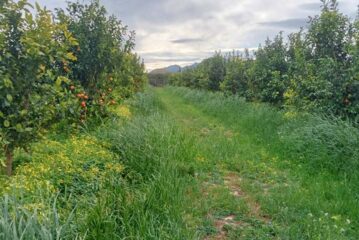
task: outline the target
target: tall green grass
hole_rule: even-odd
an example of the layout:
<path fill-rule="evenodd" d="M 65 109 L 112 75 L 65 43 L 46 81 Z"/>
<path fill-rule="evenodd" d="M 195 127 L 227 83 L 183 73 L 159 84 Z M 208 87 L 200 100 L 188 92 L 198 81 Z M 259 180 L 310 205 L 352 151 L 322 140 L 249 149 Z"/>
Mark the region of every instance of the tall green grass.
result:
<path fill-rule="evenodd" d="M 193 239 L 196 233 L 189 228 L 183 218 L 183 214 L 191 204 L 186 192 L 194 185 L 190 170 L 191 160 L 194 159 L 195 149 L 192 140 L 185 137 L 167 117 L 158 112 L 159 107 L 151 96 L 145 99 L 143 94 L 133 103 L 138 112 L 136 117 L 126 124 L 115 130 L 112 126 L 105 131 L 101 131 L 100 137 L 103 137 L 112 144 L 112 150 L 119 154 L 126 168 L 124 178 L 127 190 L 120 194 L 122 201 L 113 209 L 117 214 L 119 224 L 118 235 L 119 239 Z M 115 185 L 115 189 L 120 188 Z"/>
<path fill-rule="evenodd" d="M 191 138 L 186 138 L 168 117 L 160 113 L 161 105 L 152 93 L 139 94 L 129 104 L 134 113 L 132 120 L 123 120 L 117 119 L 109 120 L 100 127 L 81 134 L 94 136 L 106 145 L 114 156 L 119 156 L 119 161 L 124 167 L 124 171 L 120 174 L 107 175 L 106 179 L 100 183 L 93 182 L 93 188 L 82 191 L 76 190 L 83 187 L 81 178 L 77 180 L 62 191 L 52 196 L 37 194 L 23 196 L 18 194 L 10 195 L 5 195 L 0 198 L 0 239 L 4 240 L 13 239 L 148 239 L 195 239 L 197 234 L 193 226 L 188 226 L 187 222 L 184 217 L 185 213 L 191 210 L 191 200 L 186 193 L 196 186 L 191 167 L 191 162 L 195 154 L 195 144 Z M 60 140 L 65 143 L 69 140 L 64 138 Z M 44 144 L 43 149 L 51 154 Z M 36 207 L 41 204 L 41 211 Z M 18 168 L 22 167 L 20 159 Z"/>
<path fill-rule="evenodd" d="M 157 239 L 200 239 L 206 235 L 217 234 L 212 221 L 208 216 L 222 218 L 234 213 L 244 225 L 228 232 L 229 239 L 355 239 L 359 233 L 359 215 L 358 130 L 348 122 L 323 116 L 284 112 L 264 104 L 247 103 L 241 99 L 220 94 L 179 88 L 167 88 L 163 90 L 168 99 L 176 99 L 167 104 L 152 89 L 138 95 L 128 103 L 132 113 L 131 119 L 108 119 L 99 126 L 84 129 L 77 138 L 90 136 L 98 141 L 102 150 L 112 156 L 111 162 L 120 164 L 125 168 L 121 172 L 105 174 L 105 178 L 93 178 L 89 183 L 78 174 L 58 192 L 49 194 L 41 189 L 30 194 L 12 193 L 0 196 L 0 239 Z M 229 190 L 221 185 L 223 181 L 222 171 L 235 171 L 242 180 L 240 188 L 261 205 L 262 211 L 271 218 L 269 223 L 247 216 L 251 210 L 244 199 L 233 197 Z M 34 156 L 43 156 L 44 160 L 66 146 L 64 153 L 71 156 L 70 149 L 77 149 L 69 136 L 55 134 L 56 146 L 36 145 Z M 33 159 L 25 153 L 17 153 L 17 169 L 25 167 Z M 101 171 L 105 169 L 92 155 L 81 166 L 85 171 L 94 165 Z M 214 188 L 205 189 L 209 195 L 204 195 L 201 183 Z M 180 123 L 176 111 L 183 116 L 187 122 Z M 57 179 L 57 170 L 50 179 Z M 4 183 L 10 179 L 1 179 Z M 87 153 L 79 153 L 83 157 Z"/>
<path fill-rule="evenodd" d="M 265 104 L 253 103 L 248 103 L 236 97 L 227 97 L 220 93 L 214 93 L 184 88 L 169 87 L 166 91 L 182 100 L 184 105 L 189 104 L 196 107 L 205 116 L 213 118 L 217 122 L 239 134 L 235 143 L 231 144 L 222 144 L 214 154 L 227 164 L 228 169 L 238 171 L 240 175 L 247 179 L 244 184 L 245 189 L 255 195 L 264 210 L 278 226 L 277 235 L 282 239 L 356 239 L 359 234 L 359 142 L 359 130 L 349 122 L 331 117 L 301 113 L 286 112 Z M 270 195 L 263 195 L 263 188 L 269 189 Z"/>
<path fill-rule="evenodd" d="M 286 156 L 295 161 L 306 164 L 315 169 L 320 170 L 324 169 L 329 170 L 335 174 L 354 175 L 359 174 L 359 129 L 353 126 L 351 122 L 329 116 L 298 113 L 291 112 L 287 114 L 283 111 L 277 109 L 266 104 L 247 103 L 242 99 L 235 97 L 229 97 L 219 93 L 212 93 L 204 91 L 192 90 L 184 88 L 169 88 L 171 91 L 187 100 L 189 103 L 200 106 L 201 110 L 207 114 L 218 118 L 230 125 L 236 126 L 253 137 L 255 141 L 274 146 L 278 144 L 280 148 L 275 148 L 275 151 L 281 151 L 285 150 Z"/>

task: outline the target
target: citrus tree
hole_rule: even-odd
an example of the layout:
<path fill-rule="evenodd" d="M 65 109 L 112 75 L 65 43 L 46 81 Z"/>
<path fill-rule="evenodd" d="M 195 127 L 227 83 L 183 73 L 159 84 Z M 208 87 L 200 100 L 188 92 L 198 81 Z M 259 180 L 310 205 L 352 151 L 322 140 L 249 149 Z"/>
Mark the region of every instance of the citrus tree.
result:
<path fill-rule="evenodd" d="M 69 30 L 78 41 L 79 47 L 74 48 L 74 53 L 78 60 L 70 65 L 72 70 L 71 78 L 76 80 L 83 88 L 88 97 L 87 102 L 87 106 L 90 114 L 102 115 L 106 113 L 106 107 L 117 103 L 122 94 L 126 97 L 143 88 L 145 80 L 144 67 L 137 56 L 132 53 L 134 46 L 134 32 L 130 32 L 115 16 L 108 16 L 106 9 L 100 5 L 99 0 L 95 0 L 87 4 L 82 4 L 78 2 L 73 3 L 69 3 L 66 11 L 61 9 L 57 11 L 57 17 L 61 23 L 68 25 Z"/>
<path fill-rule="evenodd" d="M 13 150 L 18 147 L 26 148 L 30 141 L 40 136 L 41 130 L 51 125 L 72 106 L 75 108 L 76 99 L 68 88 L 71 83 L 69 79 L 70 70 L 69 63 L 77 59 L 70 49 L 79 44 L 68 30 L 65 24 L 54 22 L 51 13 L 37 5 L 34 14 L 29 10 L 33 7 L 25 0 L 15 1 L 9 0 L 2 3 L 0 7 L 0 105 L 0 139 L 6 158 L 5 168 L 7 175 L 12 175 Z M 72 113 L 76 111 L 70 109 Z"/>

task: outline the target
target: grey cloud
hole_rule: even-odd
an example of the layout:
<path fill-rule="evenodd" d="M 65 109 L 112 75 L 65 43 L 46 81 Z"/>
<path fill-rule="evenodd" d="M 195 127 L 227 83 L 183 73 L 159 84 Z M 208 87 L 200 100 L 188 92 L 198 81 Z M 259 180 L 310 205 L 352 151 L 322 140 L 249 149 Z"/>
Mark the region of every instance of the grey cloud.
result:
<path fill-rule="evenodd" d="M 195 61 L 212 55 L 214 50 L 250 48 L 256 47 L 265 40 L 267 36 L 271 38 L 281 30 L 288 32 L 298 31 L 299 27 L 307 25 L 307 16 L 319 13 L 321 2 L 317 0 L 278 0 L 269 2 L 268 0 L 167 0 L 100 0 L 110 13 L 116 16 L 137 33 L 136 42 L 136 51 L 144 58 L 148 68 L 164 67 L 168 61 L 174 64 Z M 340 9 L 346 14 L 353 16 L 357 4 L 355 0 L 340 0 Z M 67 5 L 65 0 L 37 0 L 43 5 L 47 5 L 50 9 Z M 91 0 L 78 0 L 86 2 Z M 29 0 L 31 3 L 36 0 Z"/>
<path fill-rule="evenodd" d="M 260 25 L 270 27 L 278 28 L 293 29 L 297 29 L 301 27 L 306 27 L 308 24 L 308 19 L 304 18 L 298 18 L 294 19 L 289 19 L 277 21 L 272 21 L 264 22 L 260 23 Z"/>
<path fill-rule="evenodd" d="M 143 56 L 155 56 L 159 57 L 168 56 L 176 56 L 176 54 L 172 52 L 168 51 L 169 52 L 164 51 L 162 52 L 145 52 L 140 54 Z"/>
<path fill-rule="evenodd" d="M 250 12 L 243 12 L 245 13 L 233 14 L 232 14 L 226 17 L 229 20 L 235 24 L 240 25 L 245 24 L 251 21 L 251 20 L 254 16 L 254 14 Z"/>
<path fill-rule="evenodd" d="M 299 5 L 298 8 L 309 11 L 317 11 L 321 9 L 322 4 L 321 3 L 317 3 L 318 2 L 314 3 L 307 3 Z"/>
<path fill-rule="evenodd" d="M 339 9 L 347 14 L 349 14 L 349 16 L 353 16 L 352 9 L 356 7 L 354 1 L 352 2 L 348 1 L 339 1 L 338 4 Z M 301 4 L 297 7 L 300 9 L 307 10 L 305 11 L 319 12 L 322 8 L 323 4 L 318 2 L 309 3 Z M 354 14 L 355 16 L 355 13 Z"/>
<path fill-rule="evenodd" d="M 149 59 L 164 59 L 168 58 L 172 59 L 177 58 L 198 58 L 204 57 L 208 55 L 213 53 L 214 52 L 206 51 L 200 53 L 194 52 L 181 52 L 167 51 L 169 52 L 163 51 L 165 52 L 147 52 L 141 53 L 141 57 L 142 56 Z"/>
<path fill-rule="evenodd" d="M 200 58 L 159 58 L 161 59 L 155 58 L 147 58 L 146 61 L 146 63 L 155 63 L 159 61 L 164 62 L 194 62 L 199 61 L 202 59 Z"/>
<path fill-rule="evenodd" d="M 186 44 L 191 43 L 202 42 L 205 40 L 201 38 L 184 38 L 182 39 L 178 39 L 171 41 L 172 43 L 181 44 Z"/>
<path fill-rule="evenodd" d="M 206 2 L 197 0 L 183 0 L 179 2 L 178 0 L 157 0 L 153 1 L 145 0 L 120 0 L 115 2 L 112 0 L 103 0 L 102 2 L 107 6 L 108 6 L 111 12 L 115 12 L 119 17 L 123 16 L 127 20 L 130 25 L 136 25 L 143 24 L 147 26 L 158 25 L 162 26 L 191 21 L 195 18 L 200 19 L 210 18 L 213 13 L 222 9 L 218 7 L 225 7 L 213 0 L 207 0 Z"/>

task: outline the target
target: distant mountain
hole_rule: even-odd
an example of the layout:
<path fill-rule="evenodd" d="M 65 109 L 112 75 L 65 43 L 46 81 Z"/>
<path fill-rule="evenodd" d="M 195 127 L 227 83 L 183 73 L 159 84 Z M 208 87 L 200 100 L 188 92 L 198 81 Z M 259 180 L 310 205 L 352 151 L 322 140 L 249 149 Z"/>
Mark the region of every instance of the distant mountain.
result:
<path fill-rule="evenodd" d="M 192 69 L 196 68 L 199 64 L 200 63 L 195 63 L 184 67 L 182 67 L 178 65 L 172 65 L 164 68 L 156 69 L 150 72 L 150 74 L 161 74 L 172 73 L 176 73 Z"/>
<path fill-rule="evenodd" d="M 182 70 L 183 71 L 184 71 L 196 68 L 199 64 L 200 63 L 194 63 L 194 64 L 187 66 L 183 67 Z"/>
<path fill-rule="evenodd" d="M 182 72 L 181 71 L 182 68 L 178 65 L 173 65 L 171 66 L 170 66 L 166 68 L 167 70 L 167 72 L 172 73 Z"/>
<path fill-rule="evenodd" d="M 161 74 L 172 73 L 176 73 L 181 72 L 181 68 L 182 69 L 179 65 L 172 65 L 164 68 L 156 69 L 150 72 L 150 74 Z"/>

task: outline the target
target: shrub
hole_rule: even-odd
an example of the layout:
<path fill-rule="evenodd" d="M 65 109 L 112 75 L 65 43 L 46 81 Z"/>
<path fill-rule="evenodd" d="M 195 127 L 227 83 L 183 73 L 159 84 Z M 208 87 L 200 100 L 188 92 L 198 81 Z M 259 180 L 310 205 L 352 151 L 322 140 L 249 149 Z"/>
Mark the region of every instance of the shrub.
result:
<path fill-rule="evenodd" d="M 8 175 L 12 174 L 13 151 L 17 148 L 27 148 L 30 143 L 38 139 L 48 129 L 55 124 L 66 126 L 67 131 L 81 122 L 85 124 L 88 119 L 96 119 L 109 116 L 109 106 L 116 105 L 124 99 L 143 89 L 146 79 L 144 72 L 144 66 L 137 55 L 132 52 L 134 45 L 134 33 L 127 30 L 118 19 L 112 16 L 108 17 L 105 8 L 100 5 L 98 1 L 93 1 L 88 5 L 77 3 L 69 3 L 67 13 L 63 10 L 57 10 L 56 16 L 49 11 L 36 4 L 35 10 L 26 0 L 16 1 L 8 0 L 1 2 L 0 9 L 0 137 L 1 146 L 6 156 L 5 170 Z"/>
<path fill-rule="evenodd" d="M 0 38 L 4 40 L 0 46 L 0 90 L 0 125 L 0 139 L 7 158 L 6 171 L 8 175 L 12 175 L 12 157 L 15 147 L 26 147 L 30 141 L 37 138 L 41 130 L 49 126 L 62 113 L 67 112 L 66 106 L 76 115 L 76 106 L 71 106 L 74 102 L 74 98 L 67 89 L 70 84 L 68 63 L 77 60 L 70 49 L 78 44 L 66 26 L 53 21 L 51 13 L 36 5 L 37 15 L 32 14 L 26 1 L 20 1 L 16 3 L 7 0 L 0 8 Z"/>

